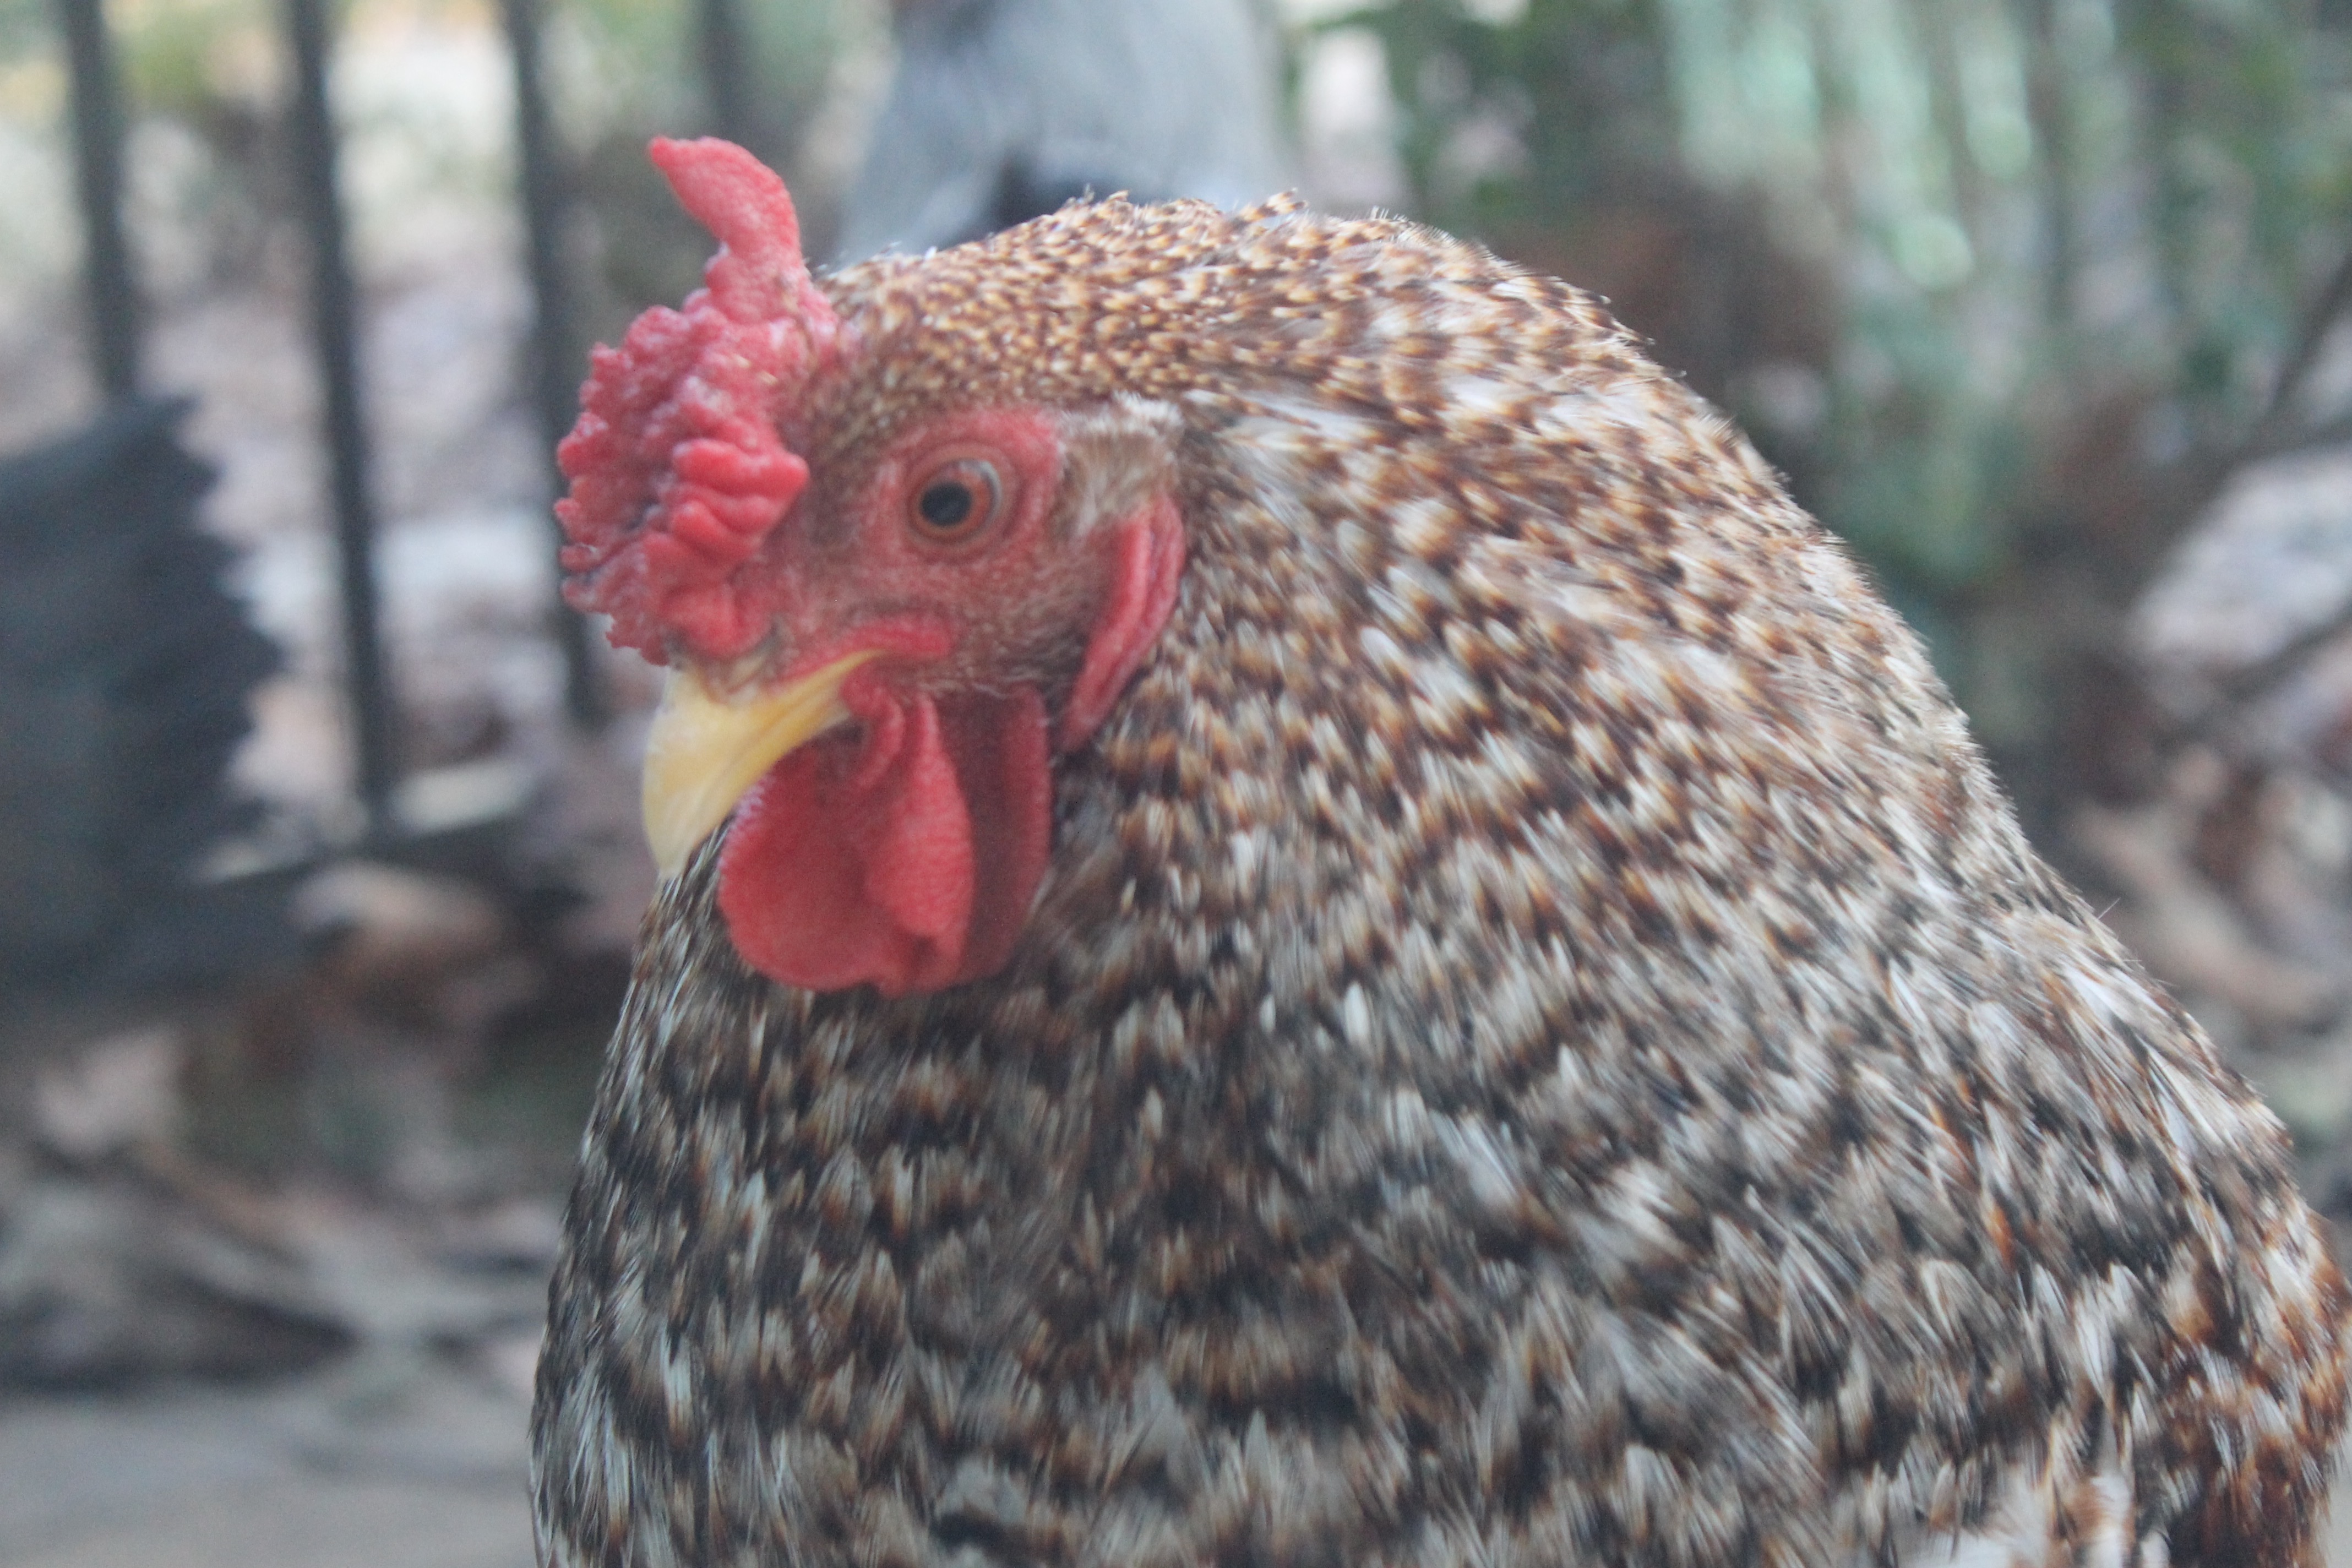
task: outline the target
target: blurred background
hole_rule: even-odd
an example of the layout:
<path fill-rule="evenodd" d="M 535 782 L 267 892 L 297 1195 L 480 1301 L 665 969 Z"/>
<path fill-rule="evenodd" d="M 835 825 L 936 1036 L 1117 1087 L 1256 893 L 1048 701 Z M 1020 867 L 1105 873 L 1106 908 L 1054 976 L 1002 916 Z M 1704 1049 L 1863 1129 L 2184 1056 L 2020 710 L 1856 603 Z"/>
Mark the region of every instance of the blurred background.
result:
<path fill-rule="evenodd" d="M 2270 1097 L 2296 1135 L 2314 1201 L 2352 1223 L 2352 3 L 2342 0 L 0 0 L 0 1564 L 527 1565 L 522 1421 L 569 1166 L 652 877 L 635 826 L 635 755 L 654 682 L 556 603 L 550 462 L 592 342 L 693 286 L 707 248 L 642 157 L 649 134 L 726 133 L 786 173 L 818 258 L 960 242 L 1095 192 L 1243 203 L 1292 186 L 1326 209 L 1406 212 L 1601 293 L 1664 363 L 1742 423 L 1804 503 L 1849 541 L 1927 640 L 2036 837 Z"/>

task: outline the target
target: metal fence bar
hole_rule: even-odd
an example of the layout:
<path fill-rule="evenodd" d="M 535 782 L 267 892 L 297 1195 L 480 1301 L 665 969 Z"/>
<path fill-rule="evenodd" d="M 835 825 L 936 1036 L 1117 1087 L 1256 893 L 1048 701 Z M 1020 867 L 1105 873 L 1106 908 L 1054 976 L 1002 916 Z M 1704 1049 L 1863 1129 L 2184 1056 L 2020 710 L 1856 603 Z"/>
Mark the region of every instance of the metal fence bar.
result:
<path fill-rule="evenodd" d="M 353 726 L 357 788 L 372 834 L 387 837 L 393 830 L 392 794 L 396 773 L 392 693 L 382 648 L 373 552 L 375 519 L 370 483 L 370 456 L 359 377 L 354 290 L 347 261 L 344 221 L 337 187 L 336 141 L 327 91 L 328 24 L 323 0 L 287 0 L 287 19 L 296 73 L 292 150 L 302 219 L 312 249 L 314 333 L 331 464 L 332 496 L 337 527 L 348 698 Z"/>
<path fill-rule="evenodd" d="M 127 399 L 138 392 L 143 310 L 134 281 L 121 218 L 123 119 L 115 63 L 100 0 L 58 0 L 69 70 L 78 193 L 85 239 L 84 270 L 89 346 L 99 383 L 110 402 Z"/>
<path fill-rule="evenodd" d="M 581 362 L 563 257 L 564 184 L 543 81 L 540 0 L 500 0 L 514 75 L 519 191 L 525 220 L 526 262 L 534 301 L 530 392 L 554 493 L 562 494 L 565 481 L 551 463 L 555 446 L 568 432 L 576 410 Z M 574 724 L 592 730 L 608 716 L 589 622 L 559 599 L 551 611 L 565 666 L 566 711 Z"/>
<path fill-rule="evenodd" d="M 738 0 L 698 0 L 697 14 L 704 85 L 713 133 L 761 153 L 753 109 L 749 40 Z"/>

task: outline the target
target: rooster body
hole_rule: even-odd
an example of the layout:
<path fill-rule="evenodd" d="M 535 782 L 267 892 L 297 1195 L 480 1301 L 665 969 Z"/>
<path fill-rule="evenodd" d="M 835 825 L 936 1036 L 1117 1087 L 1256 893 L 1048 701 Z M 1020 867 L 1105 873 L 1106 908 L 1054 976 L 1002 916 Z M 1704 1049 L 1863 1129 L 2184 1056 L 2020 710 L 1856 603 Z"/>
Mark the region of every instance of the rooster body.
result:
<path fill-rule="evenodd" d="M 2025 843 L 1914 639 L 1737 435 L 1645 359 L 1587 297 L 1409 225 L 1111 203 L 1067 210 L 983 244 L 830 279 L 807 381 L 775 421 L 813 477 L 780 529 L 810 528 L 927 420 L 1005 407 L 1054 411 L 1062 527 L 1173 502 L 1183 562 L 1159 633 L 1093 726 L 1051 731 L 1050 850 L 1010 935 L 937 984 L 886 966 L 876 984 L 803 985 L 730 886 L 745 816 L 694 852 L 652 909 L 568 1220 L 534 1421 L 541 1554 L 559 1568 L 740 1564 L 2305 1564 L 2344 1400 L 2345 1288 L 2294 1186 L 2280 1127 Z M 1028 680 L 1049 725 L 1080 702 L 1080 638 L 1026 635 L 1012 673 L 972 678 L 992 702 Z"/>

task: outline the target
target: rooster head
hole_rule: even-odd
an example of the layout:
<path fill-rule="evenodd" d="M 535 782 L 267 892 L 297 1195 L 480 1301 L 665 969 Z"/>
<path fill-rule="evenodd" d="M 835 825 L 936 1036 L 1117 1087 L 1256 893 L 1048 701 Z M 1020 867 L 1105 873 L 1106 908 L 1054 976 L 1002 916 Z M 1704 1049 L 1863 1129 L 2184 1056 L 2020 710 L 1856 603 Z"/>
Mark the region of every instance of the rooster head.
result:
<path fill-rule="evenodd" d="M 673 670 L 649 740 L 645 782 L 646 830 L 666 876 L 732 816 L 720 852 L 719 907 L 742 958 L 775 980 L 824 991 L 869 984 L 892 995 L 956 985 L 993 973 L 1009 959 L 1045 869 L 1051 826 L 1053 753 L 1084 746 L 1146 656 L 1173 605 L 1185 548 L 1164 445 L 1102 437 L 1106 415 L 984 396 L 919 399 L 877 423 L 891 372 L 811 279 L 783 182 L 744 150 L 721 141 L 658 141 L 651 153 L 682 205 L 721 242 L 698 290 L 678 310 L 647 310 L 617 348 L 596 351 L 579 422 L 558 452 L 572 491 L 559 506 L 569 602 L 611 617 L 611 640 Z"/>

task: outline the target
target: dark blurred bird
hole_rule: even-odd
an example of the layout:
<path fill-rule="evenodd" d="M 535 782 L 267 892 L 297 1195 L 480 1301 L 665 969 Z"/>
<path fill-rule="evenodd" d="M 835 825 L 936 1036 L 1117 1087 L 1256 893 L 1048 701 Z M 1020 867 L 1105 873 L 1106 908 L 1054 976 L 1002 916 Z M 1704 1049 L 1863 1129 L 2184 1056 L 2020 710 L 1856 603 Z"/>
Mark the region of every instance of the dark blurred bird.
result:
<path fill-rule="evenodd" d="M 1734 432 L 1650 363 L 1587 297 L 1423 228 L 1264 207 L 1079 205 L 977 246 L 811 279 L 782 185 L 735 148 L 656 144 L 681 200 L 724 241 L 704 292 L 600 353 L 565 462 L 573 595 L 674 674 L 648 764 L 647 816 L 669 878 L 651 911 L 568 1219 L 534 1416 L 537 1522 L 550 1564 L 2305 1564 L 2345 1401 L 2345 1287 L 2293 1182 L 2280 1126 L 2025 843 L 1915 640 Z"/>
<path fill-rule="evenodd" d="M 860 173 L 846 199 L 841 254 L 861 259 L 891 245 L 912 252 L 964 242 L 1048 213 L 1080 196 L 1128 192 L 1140 201 L 1194 196 L 1234 208 L 1290 183 L 1278 115 L 1279 52 L 1270 20 L 1257 0 L 896 0 L 897 65 Z"/>
<path fill-rule="evenodd" d="M 281 952 L 283 930 L 270 914 L 193 892 L 197 863 L 225 837 L 251 826 L 258 812 L 227 785 L 231 760 L 251 728 L 249 698 L 281 659 L 226 586 L 232 552 L 203 526 L 200 505 L 215 475 L 177 439 L 191 405 L 182 399 L 124 402 L 73 435 L 0 462 L 0 987 L 36 975 L 183 985 Z"/>

